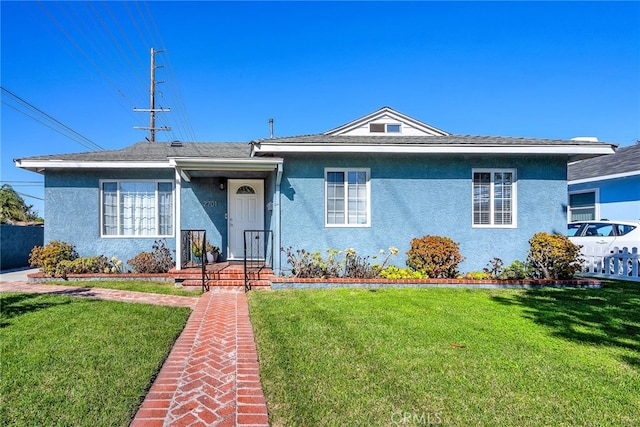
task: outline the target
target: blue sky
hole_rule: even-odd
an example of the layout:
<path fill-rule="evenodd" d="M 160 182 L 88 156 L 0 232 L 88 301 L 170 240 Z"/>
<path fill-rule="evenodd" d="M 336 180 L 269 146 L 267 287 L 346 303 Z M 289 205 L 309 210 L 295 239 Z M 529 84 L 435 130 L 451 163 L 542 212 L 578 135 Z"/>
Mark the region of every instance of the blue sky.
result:
<path fill-rule="evenodd" d="M 157 140 L 247 141 L 268 136 L 268 118 L 275 118 L 275 136 L 316 133 L 331 129 L 386 105 L 453 134 L 517 136 L 567 139 L 578 136 L 596 136 L 602 141 L 630 145 L 640 138 L 640 2 L 242 2 L 1 2 L 1 86 L 105 149 L 123 148 L 149 135 L 132 127 L 148 125 L 148 115 L 133 112 L 133 107 L 149 108 L 149 52 L 152 47 L 167 51 L 157 55 L 157 80 L 162 80 L 158 105 L 173 109 L 157 124 L 172 126 L 172 132 L 158 132 Z M 15 168 L 12 159 L 37 155 L 87 151 L 86 147 L 27 117 L 25 113 L 47 121 L 2 91 L 1 181 L 13 183 L 35 209 L 44 214 L 42 176 Z"/>

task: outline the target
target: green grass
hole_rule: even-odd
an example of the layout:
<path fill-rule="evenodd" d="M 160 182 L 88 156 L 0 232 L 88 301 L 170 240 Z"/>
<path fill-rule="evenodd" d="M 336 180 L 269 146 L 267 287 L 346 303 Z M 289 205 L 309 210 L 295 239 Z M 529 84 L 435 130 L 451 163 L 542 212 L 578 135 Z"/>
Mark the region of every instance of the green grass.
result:
<path fill-rule="evenodd" d="M 307 290 L 249 293 L 249 300 L 261 364 L 261 375 L 272 426 L 303 425 L 423 425 L 440 423 L 444 425 L 529 426 L 551 425 L 624 426 L 637 425 L 640 408 L 640 283 L 608 282 L 604 289 L 472 290 L 464 289 Z"/>
<path fill-rule="evenodd" d="M 147 390 L 174 342 L 186 323 L 190 309 L 105 301 L 46 294 L 0 293 L 0 426 L 128 426 Z"/>
<path fill-rule="evenodd" d="M 196 297 L 202 295 L 202 290 L 185 290 L 176 286 L 172 283 L 166 282 L 158 282 L 138 280 L 115 280 L 111 281 L 103 280 L 95 281 L 61 281 L 41 282 L 40 284 L 60 285 L 69 286 L 74 286 L 88 288 L 96 288 L 111 289 L 141 292 Z"/>

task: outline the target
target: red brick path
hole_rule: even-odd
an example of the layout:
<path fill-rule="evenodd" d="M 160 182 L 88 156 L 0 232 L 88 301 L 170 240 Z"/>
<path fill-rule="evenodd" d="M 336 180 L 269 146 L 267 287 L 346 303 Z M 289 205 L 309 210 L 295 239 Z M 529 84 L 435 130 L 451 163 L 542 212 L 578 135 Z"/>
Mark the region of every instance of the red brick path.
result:
<path fill-rule="evenodd" d="M 185 307 L 194 308 L 200 298 L 196 297 L 155 294 L 141 292 L 117 290 L 97 288 L 87 288 L 75 286 L 37 284 L 24 281 L 17 281 L 15 282 L 0 282 L 0 292 L 15 292 L 46 293 L 79 297 L 117 301 L 136 303 Z"/>
<path fill-rule="evenodd" d="M 243 292 L 211 291 L 201 297 L 184 330 L 174 346 L 130 427 L 181 426 L 268 426 L 268 416 L 259 376 L 259 367 L 246 296 Z"/>

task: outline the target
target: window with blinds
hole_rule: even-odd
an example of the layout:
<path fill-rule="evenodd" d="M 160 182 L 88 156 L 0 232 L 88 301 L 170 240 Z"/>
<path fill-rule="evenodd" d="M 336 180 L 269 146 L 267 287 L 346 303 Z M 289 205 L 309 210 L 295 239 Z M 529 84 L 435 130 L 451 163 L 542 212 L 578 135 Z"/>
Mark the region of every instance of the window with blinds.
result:
<path fill-rule="evenodd" d="M 102 181 L 101 186 L 101 236 L 172 236 L 174 232 L 174 200 L 173 183 L 168 181 Z"/>
<path fill-rule="evenodd" d="M 516 227 L 516 171 L 512 169 L 488 170 L 490 169 L 473 169 L 473 225 L 477 227 Z"/>
<path fill-rule="evenodd" d="M 573 193 L 569 195 L 569 221 L 588 221 L 596 219 L 596 191 L 588 191 L 590 192 Z"/>

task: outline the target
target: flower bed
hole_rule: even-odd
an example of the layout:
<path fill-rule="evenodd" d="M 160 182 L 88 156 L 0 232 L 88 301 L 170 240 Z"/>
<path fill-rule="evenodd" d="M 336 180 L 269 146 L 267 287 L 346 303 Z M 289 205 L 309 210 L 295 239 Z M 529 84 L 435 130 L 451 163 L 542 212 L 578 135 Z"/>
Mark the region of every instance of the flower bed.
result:
<path fill-rule="evenodd" d="M 100 273 L 78 274 L 68 274 L 65 278 L 57 277 L 53 277 L 40 272 L 29 274 L 27 276 L 29 282 L 43 282 L 67 280 L 68 281 L 89 281 L 112 280 L 137 280 L 148 281 L 171 282 L 175 280 L 167 273 Z"/>
<path fill-rule="evenodd" d="M 383 279 L 379 278 L 367 279 L 333 278 L 329 279 L 313 278 L 277 277 L 271 279 L 271 288 L 275 290 L 286 289 L 321 288 L 388 288 L 411 287 L 417 288 L 442 287 L 485 288 L 525 288 L 548 287 L 575 287 L 602 288 L 601 280 L 579 278 L 564 280 L 484 280 L 462 279 Z"/>

